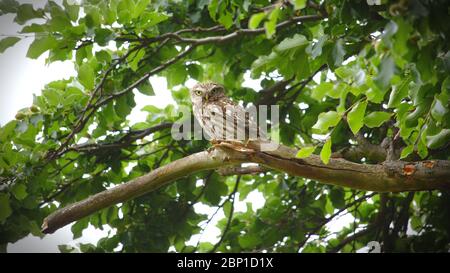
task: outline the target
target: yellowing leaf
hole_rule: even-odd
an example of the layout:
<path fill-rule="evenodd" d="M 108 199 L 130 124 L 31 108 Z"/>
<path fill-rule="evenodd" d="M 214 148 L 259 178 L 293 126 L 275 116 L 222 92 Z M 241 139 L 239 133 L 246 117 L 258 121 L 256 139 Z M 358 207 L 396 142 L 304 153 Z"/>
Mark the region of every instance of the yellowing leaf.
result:
<path fill-rule="evenodd" d="M 279 8 L 275 8 L 271 13 L 270 12 L 269 19 L 264 25 L 266 32 L 266 34 L 267 38 L 271 38 L 276 31 L 276 26 L 280 10 Z"/>
<path fill-rule="evenodd" d="M 299 158 L 304 158 L 308 157 L 315 151 L 316 147 L 314 146 L 311 146 L 307 147 L 302 147 L 297 153 L 296 157 Z"/>
<path fill-rule="evenodd" d="M 331 156 L 331 149 L 332 143 L 331 138 L 332 137 L 328 138 L 323 147 L 320 153 L 320 157 L 324 164 L 328 164 Z"/>
<path fill-rule="evenodd" d="M 306 7 L 306 2 L 308 1 L 304 0 L 291 0 L 290 3 L 291 1 L 294 5 L 294 9 L 297 10 L 302 9 Z"/>
<path fill-rule="evenodd" d="M 266 14 L 263 12 L 259 12 L 261 13 L 257 13 L 253 15 L 252 15 L 249 21 L 249 28 L 252 29 L 256 29 L 264 18 L 266 17 Z"/>

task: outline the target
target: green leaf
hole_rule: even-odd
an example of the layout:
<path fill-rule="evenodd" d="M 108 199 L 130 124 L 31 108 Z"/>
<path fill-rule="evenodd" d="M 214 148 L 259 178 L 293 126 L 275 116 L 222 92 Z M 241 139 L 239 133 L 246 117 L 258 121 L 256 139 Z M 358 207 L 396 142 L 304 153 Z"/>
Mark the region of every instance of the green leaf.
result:
<path fill-rule="evenodd" d="M 168 19 L 170 16 L 166 14 L 159 12 L 144 12 L 140 17 L 140 21 L 142 22 L 146 22 L 142 25 L 142 28 L 147 29 L 145 28 L 150 28 Z"/>
<path fill-rule="evenodd" d="M 153 96 L 155 95 L 154 90 L 149 80 L 146 80 L 137 87 L 137 88 L 141 93 L 149 96 Z"/>
<path fill-rule="evenodd" d="M 345 193 L 343 189 L 339 188 L 332 188 L 330 192 L 329 197 L 332 203 L 335 208 L 340 209 L 344 208 L 345 204 Z"/>
<path fill-rule="evenodd" d="M 101 46 L 103 46 L 107 45 L 109 41 L 113 40 L 115 37 L 115 33 L 108 29 L 106 29 L 100 28 L 102 29 L 97 29 L 95 30 L 95 34 L 94 41 Z"/>
<path fill-rule="evenodd" d="M 296 55 L 295 64 L 297 64 L 296 70 L 295 73 L 298 81 L 299 80 L 304 79 L 311 75 L 310 67 L 308 57 L 306 53 L 302 51 L 301 53 Z"/>
<path fill-rule="evenodd" d="M 210 204 L 215 205 L 219 204 L 221 196 L 222 196 L 226 195 L 228 191 L 228 187 L 227 186 L 217 174 L 213 174 L 209 179 L 204 192 L 204 196 L 205 198 Z"/>
<path fill-rule="evenodd" d="M 261 237 L 256 234 L 252 233 L 248 233 L 243 235 L 238 238 L 239 245 L 244 249 L 251 249 L 261 243 Z"/>
<path fill-rule="evenodd" d="M 72 27 L 71 22 L 70 24 L 70 19 L 64 14 L 63 16 L 59 15 L 52 17 L 49 23 L 50 30 L 53 31 L 58 32 L 62 32 Z"/>
<path fill-rule="evenodd" d="M 381 126 L 384 122 L 388 121 L 392 115 L 391 113 L 380 111 L 375 111 L 365 116 L 364 120 L 364 124 L 370 128 L 373 128 Z"/>
<path fill-rule="evenodd" d="M 150 3 L 150 0 L 138 0 L 136 3 L 132 16 L 133 20 L 135 18 L 137 18 L 145 11 L 147 7 Z"/>
<path fill-rule="evenodd" d="M 358 102 L 351 110 L 348 114 L 347 117 L 347 121 L 352 132 L 356 135 L 361 128 L 363 127 L 364 123 L 364 117 L 367 105 L 367 101 L 361 101 L 363 102 Z"/>
<path fill-rule="evenodd" d="M 427 146 L 431 149 L 435 149 L 440 147 L 446 144 L 450 141 L 450 129 L 442 129 L 440 132 L 434 135 L 427 135 L 426 138 Z"/>
<path fill-rule="evenodd" d="M 385 89 L 390 85 L 390 81 L 394 74 L 395 65 L 394 61 L 392 57 L 388 56 L 389 57 L 384 57 L 381 61 L 380 67 L 377 75 L 374 79 L 374 81 L 380 88 L 384 90 Z"/>
<path fill-rule="evenodd" d="M 407 76 L 400 84 L 400 85 L 393 86 L 392 91 L 391 91 L 387 107 L 390 108 L 396 107 L 400 104 L 402 99 L 403 99 L 408 95 L 408 91 L 409 83 L 411 82 L 411 78 Z"/>
<path fill-rule="evenodd" d="M 324 164 L 328 164 L 331 156 L 331 148 L 332 144 L 331 137 L 327 139 L 320 153 L 320 157 Z"/>
<path fill-rule="evenodd" d="M 393 35 L 397 32 L 398 28 L 397 24 L 393 21 L 390 21 L 386 26 L 381 37 L 384 44 L 390 48 L 391 46 L 392 48 L 392 43 L 391 39 Z"/>
<path fill-rule="evenodd" d="M 300 47 L 306 47 L 309 43 L 305 36 L 304 36 L 300 34 L 295 34 L 294 36 L 290 38 L 286 38 L 282 41 L 275 47 L 275 51 L 277 51 L 279 52 L 294 49 Z"/>
<path fill-rule="evenodd" d="M 343 43 L 342 39 L 338 39 L 335 44 L 333 48 L 331 56 L 332 56 L 334 62 L 332 66 L 332 67 L 336 67 L 342 64 L 343 61 L 345 56 L 345 50 L 343 46 Z"/>
<path fill-rule="evenodd" d="M 87 228 L 89 223 L 89 218 L 85 218 L 83 219 L 78 221 L 74 224 L 72 225 L 71 230 L 73 234 L 73 239 L 76 239 L 82 236 L 82 234 L 83 230 Z"/>
<path fill-rule="evenodd" d="M 14 20 L 16 22 L 21 25 L 28 21 L 28 20 L 36 18 L 42 18 L 44 14 L 42 10 L 34 10 L 33 5 L 31 4 L 23 4 L 19 6 L 17 10 L 17 14 Z"/>
<path fill-rule="evenodd" d="M 302 9 L 306 7 L 306 4 L 307 0 L 292 0 L 289 2 L 293 2 L 294 6 L 294 9 L 297 10 Z"/>
<path fill-rule="evenodd" d="M 354 73 L 353 73 L 352 69 L 346 66 L 342 66 L 334 70 L 334 73 L 341 79 L 346 80 L 350 80 L 353 76 Z"/>
<path fill-rule="evenodd" d="M 47 37 L 37 38 L 35 39 L 30 46 L 27 53 L 27 57 L 32 59 L 36 59 L 48 50 L 52 49 L 56 47 L 58 43 L 56 39 L 52 36 L 45 36 Z"/>
<path fill-rule="evenodd" d="M 308 157 L 315 151 L 316 147 L 317 146 L 311 146 L 307 147 L 302 147 L 297 153 L 296 157 L 299 158 L 304 158 Z"/>
<path fill-rule="evenodd" d="M 444 94 L 446 93 L 442 93 L 440 96 L 436 96 L 432 107 L 431 110 L 431 114 L 434 119 L 439 122 L 441 122 L 446 113 L 449 111 L 446 101 L 448 101 L 448 97 Z"/>
<path fill-rule="evenodd" d="M 41 25 L 33 23 L 34 24 L 24 26 L 20 32 L 21 33 L 41 33 L 46 32 L 46 25 Z"/>
<path fill-rule="evenodd" d="M 169 89 L 177 85 L 183 84 L 184 83 L 187 76 L 186 67 L 184 66 L 179 65 L 175 65 L 168 69 L 167 72 L 167 84 Z"/>
<path fill-rule="evenodd" d="M 233 14 L 229 12 L 226 12 L 220 16 L 218 20 L 219 23 L 223 25 L 226 29 L 229 29 L 233 24 Z"/>
<path fill-rule="evenodd" d="M 78 78 L 80 82 L 86 89 L 87 90 L 92 90 L 94 87 L 95 74 L 93 69 L 89 63 L 85 62 L 79 67 L 78 72 Z"/>
<path fill-rule="evenodd" d="M 252 15 L 249 21 L 249 28 L 252 29 L 256 29 L 264 18 L 266 18 L 266 14 L 263 12 L 259 12 L 261 13 L 257 13 L 253 15 Z"/>
<path fill-rule="evenodd" d="M 264 25 L 266 31 L 266 35 L 269 39 L 274 35 L 276 31 L 276 27 L 278 18 L 280 11 L 280 10 L 277 6 L 270 14 L 268 18 L 268 21 L 265 22 Z"/>
<path fill-rule="evenodd" d="M 8 37 L 1 40 L 0 41 L 0 53 L 6 52 L 5 51 L 5 50 L 14 45 L 19 41 L 20 41 L 20 38 L 16 37 Z"/>
<path fill-rule="evenodd" d="M 18 9 L 19 4 L 17 1 L 13 0 L 1 0 L 0 3 L 0 15 L 17 12 L 17 7 Z"/>
<path fill-rule="evenodd" d="M 137 71 L 139 63 L 139 62 L 145 55 L 145 51 L 144 49 L 140 49 L 135 53 L 130 55 L 127 59 L 131 68 L 133 71 Z"/>
<path fill-rule="evenodd" d="M 322 82 L 314 88 L 311 92 L 311 97 L 316 100 L 320 102 L 324 99 L 323 98 L 327 95 L 327 93 L 334 89 L 334 84 L 330 82 Z"/>
<path fill-rule="evenodd" d="M 335 111 L 330 111 L 328 112 L 319 114 L 318 120 L 317 121 L 312 128 L 315 129 L 319 130 L 321 132 L 325 132 L 329 129 L 327 128 L 333 127 L 337 125 L 341 119 L 341 116 Z"/>
<path fill-rule="evenodd" d="M 0 223 L 2 222 L 6 219 L 12 214 L 12 210 L 10 206 L 9 198 L 8 194 L 4 193 L 0 193 Z"/>
<path fill-rule="evenodd" d="M 203 74 L 204 72 L 202 66 L 197 64 L 189 64 L 187 67 L 188 73 L 190 77 L 199 81 L 201 81 L 203 78 Z"/>
<path fill-rule="evenodd" d="M 97 6 L 89 5 L 91 6 L 86 6 L 85 5 L 84 10 L 86 13 L 85 17 L 86 23 L 85 23 L 88 28 L 93 29 L 94 29 L 100 26 L 101 24 L 101 12 L 98 6 Z M 128 9 L 125 9 L 124 11 L 128 16 L 129 14 L 129 13 Z"/>
<path fill-rule="evenodd" d="M 121 98 L 116 99 L 114 107 L 114 111 L 117 116 L 122 119 L 125 119 L 131 112 L 132 108 L 135 104 L 134 103 L 134 93 L 129 93 L 129 95 L 120 97 Z M 127 96 L 131 96 L 131 101 L 130 98 L 130 97 Z"/>
<path fill-rule="evenodd" d="M 77 21 L 79 13 L 80 6 L 73 3 L 73 1 L 65 0 L 63 1 L 63 5 L 71 21 Z"/>
<path fill-rule="evenodd" d="M 135 2 L 132 0 L 121 0 L 117 6 L 118 22 L 122 24 L 128 24 L 132 18 L 132 13 L 134 13 L 135 6 Z"/>
<path fill-rule="evenodd" d="M 105 50 L 102 50 L 95 53 L 95 58 L 100 62 L 106 63 L 108 64 L 110 62 L 112 58 L 110 53 L 109 52 Z"/>
<path fill-rule="evenodd" d="M 213 21 L 216 21 L 216 16 L 218 9 L 219 0 L 211 0 L 209 4 L 208 5 L 208 11 L 210 16 Z"/>
<path fill-rule="evenodd" d="M 0 142 L 4 142 L 3 143 L 12 136 L 14 135 L 14 131 L 16 127 L 17 123 L 17 121 L 15 120 L 13 120 L 9 122 L 2 127 L 0 127 Z"/>
<path fill-rule="evenodd" d="M 422 159 L 426 158 L 428 155 L 428 149 L 425 142 L 423 137 L 421 135 L 417 144 L 417 152 L 421 158 Z"/>
<path fill-rule="evenodd" d="M 12 188 L 12 190 L 11 190 L 16 199 L 21 200 L 22 200 L 28 195 L 26 190 L 27 188 L 24 184 L 18 183 L 16 183 Z"/>
<path fill-rule="evenodd" d="M 413 152 L 414 148 L 414 145 L 409 145 L 404 148 L 403 148 L 401 152 L 400 159 L 402 159 L 406 157 Z"/>

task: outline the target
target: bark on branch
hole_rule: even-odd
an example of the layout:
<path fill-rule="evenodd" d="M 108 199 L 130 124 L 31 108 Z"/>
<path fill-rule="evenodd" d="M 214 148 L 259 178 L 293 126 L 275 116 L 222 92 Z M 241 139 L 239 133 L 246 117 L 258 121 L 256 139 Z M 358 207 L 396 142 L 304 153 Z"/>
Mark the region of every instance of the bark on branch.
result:
<path fill-rule="evenodd" d="M 389 161 L 374 165 L 354 163 L 343 159 L 331 159 L 327 165 L 323 164 L 317 154 L 304 159 L 294 158 L 295 150 L 281 145 L 275 152 L 267 153 L 251 148 L 235 149 L 230 145 L 219 145 L 206 151 L 200 152 L 172 162 L 145 175 L 100 193 L 56 211 L 44 219 L 42 227 L 44 233 L 51 233 L 68 224 L 109 206 L 132 199 L 155 190 L 175 180 L 199 171 L 215 169 L 241 163 L 258 163 L 265 167 L 293 175 L 315 180 L 319 182 L 361 190 L 383 192 L 392 192 L 426 190 L 443 189 L 450 189 L 450 161 L 438 160 L 415 162 Z M 248 147 L 254 145 L 250 142 Z"/>

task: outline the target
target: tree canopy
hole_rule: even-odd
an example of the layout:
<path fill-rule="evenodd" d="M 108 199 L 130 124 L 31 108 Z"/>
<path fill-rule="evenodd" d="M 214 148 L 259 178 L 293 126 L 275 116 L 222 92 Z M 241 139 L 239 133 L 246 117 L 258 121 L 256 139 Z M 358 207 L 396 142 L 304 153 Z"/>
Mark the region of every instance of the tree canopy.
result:
<path fill-rule="evenodd" d="M 97 245 L 82 244 L 76 249 L 85 252 L 353 252 L 373 241 L 380 242 L 382 251 L 393 252 L 450 251 L 450 114 L 449 110 L 450 70 L 450 8 L 447 0 L 349 1 L 188 0 L 120 0 L 50 1 L 41 8 L 11 0 L 0 0 L 0 15 L 14 13 L 14 23 L 24 26 L 19 34 L 0 39 L 0 53 L 29 36 L 34 37 L 26 56 L 33 59 L 48 53 L 47 62 L 72 61 L 78 76 L 48 83 L 30 107 L 19 111 L 15 119 L 0 127 L 0 247 L 5 252 L 7 245 L 28 235 L 43 236 L 75 220 L 72 231 L 76 239 L 89 224 L 99 228 L 109 224 L 117 233 L 100 239 Z M 191 107 L 188 90 L 184 83 L 189 79 L 200 81 L 210 80 L 223 84 L 229 97 L 246 105 L 278 105 L 280 109 L 280 141 L 289 152 L 288 156 L 233 150 L 226 147 L 212 148 L 207 140 L 176 140 L 171 137 L 171 126 L 181 117 L 173 114 L 183 107 Z M 187 244 L 193 235 L 201 234 L 217 213 L 206 215 L 193 209 L 199 203 L 224 212 L 217 225 L 222 233 L 217 240 Z M 153 76 L 164 76 L 175 103 L 162 108 L 152 103 L 153 87 L 148 79 Z M 136 91 L 149 96 L 146 121 L 132 123 L 127 118 L 135 106 Z M 235 199 L 245 200 L 255 190 L 265 197 L 264 207 L 255 210 L 249 201 L 245 212 L 235 211 Z M 337 231 L 330 231 L 330 224 L 346 213 L 355 219 Z M 261 80 L 261 90 L 243 87 L 244 75 Z M 259 167 L 232 166 L 244 162 L 260 163 Z M 60 251 L 75 251 L 73 247 L 61 246 Z M 225 165 L 231 165 L 226 171 L 216 172 Z"/>

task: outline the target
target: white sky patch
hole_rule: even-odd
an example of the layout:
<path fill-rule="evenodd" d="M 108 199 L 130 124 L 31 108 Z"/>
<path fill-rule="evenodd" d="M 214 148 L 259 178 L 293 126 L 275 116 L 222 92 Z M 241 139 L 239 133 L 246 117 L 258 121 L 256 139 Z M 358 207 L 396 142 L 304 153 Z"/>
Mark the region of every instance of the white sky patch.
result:
<path fill-rule="evenodd" d="M 324 141 L 328 138 L 328 135 L 312 134 L 312 138 L 317 140 Z"/>
<path fill-rule="evenodd" d="M 318 84 L 322 83 L 321 82 L 321 73 L 318 73 L 313 76 L 313 81 Z"/>
<path fill-rule="evenodd" d="M 254 89 L 255 91 L 259 91 L 262 89 L 261 84 L 262 78 L 256 79 L 252 79 L 251 76 L 251 70 L 250 72 L 249 70 L 245 72 L 243 77 L 244 79 L 242 86 L 245 87 Z"/>
<path fill-rule="evenodd" d="M 148 96 L 143 94 L 136 90 L 133 91 L 135 95 L 135 101 L 136 105 L 131 112 L 127 119 L 131 121 L 131 125 L 132 124 L 145 121 L 148 114 L 148 112 L 141 110 L 147 105 L 152 105 L 156 106 L 161 109 L 164 109 L 167 105 L 171 104 L 175 104 L 170 92 L 167 88 L 167 82 L 165 78 L 156 76 L 153 76 L 149 79 L 155 94 L 154 96 Z"/>
<path fill-rule="evenodd" d="M 342 64 L 345 65 L 346 65 L 351 62 L 355 60 L 356 60 L 355 56 L 350 56 L 350 57 L 345 60 L 344 60 Z"/>
<path fill-rule="evenodd" d="M 334 73 L 329 70 L 328 70 L 327 74 L 327 78 L 331 81 L 336 81 L 337 78 L 336 77 Z"/>
<path fill-rule="evenodd" d="M 333 232 L 338 232 L 343 228 L 347 226 L 351 223 L 353 222 L 354 218 L 350 213 L 344 214 L 347 212 L 342 212 L 341 216 L 338 216 L 334 219 L 325 225 L 330 232 L 335 233 Z"/>
<path fill-rule="evenodd" d="M 301 102 L 298 104 L 299 108 L 299 109 L 304 110 L 309 108 L 309 105 L 303 102 Z"/>

